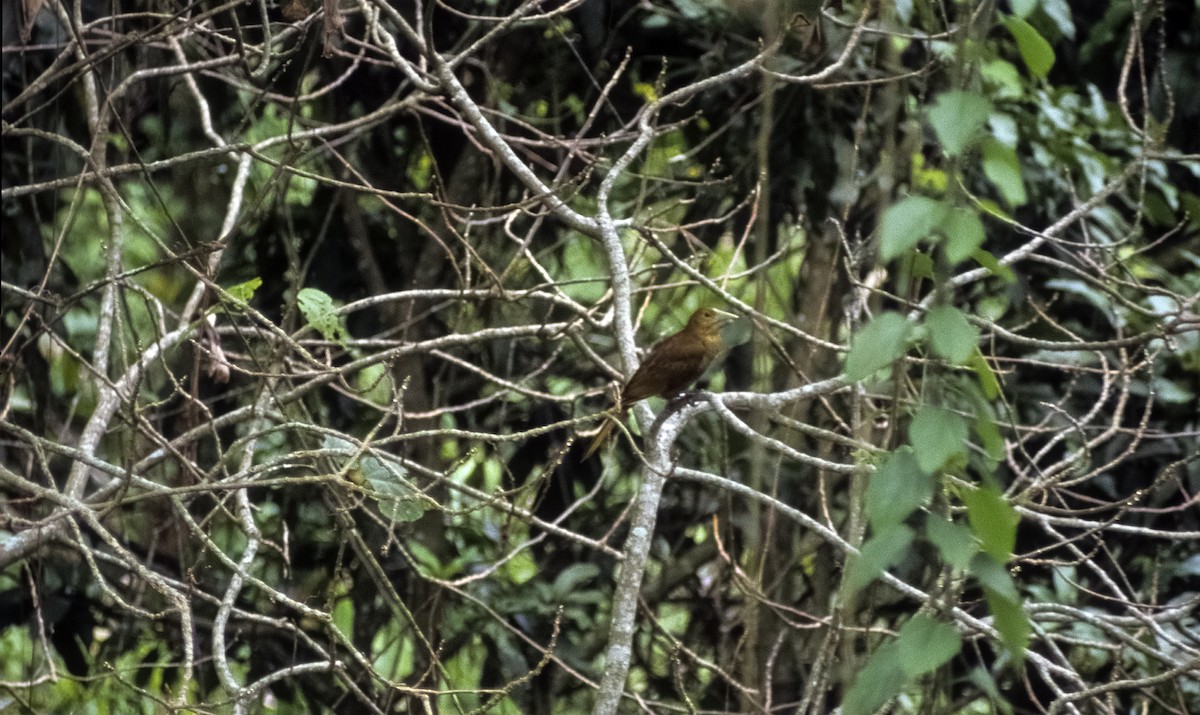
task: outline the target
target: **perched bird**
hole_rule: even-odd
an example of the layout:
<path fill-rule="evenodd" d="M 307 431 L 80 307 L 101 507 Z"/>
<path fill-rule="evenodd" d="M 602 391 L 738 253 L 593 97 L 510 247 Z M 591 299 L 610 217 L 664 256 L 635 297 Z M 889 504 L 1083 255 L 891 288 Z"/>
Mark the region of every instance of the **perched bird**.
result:
<path fill-rule="evenodd" d="M 722 344 L 720 328 L 736 316 L 719 310 L 703 308 L 694 312 L 684 328 L 655 345 L 621 391 L 620 400 L 615 410 L 618 419 L 623 419 L 626 412 L 634 403 L 651 396 L 674 397 L 702 376 L 720 351 Z M 593 439 L 584 459 L 590 457 L 608 438 L 616 423 L 608 419 Z"/>

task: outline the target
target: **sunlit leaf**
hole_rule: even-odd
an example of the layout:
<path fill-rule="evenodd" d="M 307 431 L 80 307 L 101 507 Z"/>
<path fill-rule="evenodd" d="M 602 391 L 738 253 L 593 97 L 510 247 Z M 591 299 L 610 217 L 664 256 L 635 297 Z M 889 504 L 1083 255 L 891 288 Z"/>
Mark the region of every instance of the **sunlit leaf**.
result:
<path fill-rule="evenodd" d="M 354 636 L 354 626 L 355 608 L 353 599 L 348 596 L 339 597 L 332 611 L 332 622 L 335 627 L 347 637 L 350 638 Z"/>
<path fill-rule="evenodd" d="M 1011 0 L 1010 4 L 1013 14 L 1020 18 L 1026 18 L 1038 7 L 1038 0 Z"/>
<path fill-rule="evenodd" d="M 233 298 L 244 303 L 251 300 L 257 288 L 261 286 L 263 281 L 258 276 L 252 279 L 230 287 L 226 289 L 227 293 Z"/>
<path fill-rule="evenodd" d="M 1073 41 L 1076 37 L 1076 28 L 1069 2 L 1065 0 L 1041 0 L 1040 4 L 1043 11 L 1051 20 L 1059 32 L 1067 39 Z"/>
<path fill-rule="evenodd" d="M 1055 55 L 1050 43 L 1043 38 L 1029 23 L 1022 19 L 1010 16 L 1004 19 L 1005 24 L 1016 40 L 1020 54 L 1031 74 L 1036 78 L 1045 78 L 1055 61 Z"/>
<path fill-rule="evenodd" d="M 354 386 L 361 396 L 378 405 L 384 406 L 391 403 L 393 383 L 387 366 L 381 363 L 367 365 L 354 376 Z"/>
<path fill-rule="evenodd" d="M 911 254 L 911 262 L 909 266 L 910 274 L 913 278 L 920 278 L 933 279 L 935 276 L 933 259 L 928 253 L 917 251 Z"/>
<path fill-rule="evenodd" d="M 515 556 L 503 565 L 503 571 L 511 582 L 518 585 L 526 583 L 535 577 L 538 573 L 537 565 L 531 555 L 523 551 Z"/>
<path fill-rule="evenodd" d="M 981 76 L 987 84 L 992 97 L 1021 97 L 1024 92 L 1024 85 L 1018 70 L 1012 63 L 1002 59 L 994 59 L 980 63 L 979 68 Z"/>

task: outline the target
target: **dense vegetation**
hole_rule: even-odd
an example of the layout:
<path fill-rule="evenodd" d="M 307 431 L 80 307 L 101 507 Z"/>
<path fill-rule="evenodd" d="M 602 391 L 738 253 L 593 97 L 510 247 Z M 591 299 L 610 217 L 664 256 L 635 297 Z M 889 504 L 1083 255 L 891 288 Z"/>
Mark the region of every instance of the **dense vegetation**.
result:
<path fill-rule="evenodd" d="M 122 4 L 31 2 L 4 4 L 0 425 L 0 712 L 457 712 L 546 713 L 681 712 L 1200 713 L 1200 8 L 1188 0 L 1020 1 L 590 0 L 430 4 L 373 0 Z M 584 460 L 588 439 L 645 349 L 705 305 L 740 315 L 722 334 L 728 351 L 692 394 L 639 404 L 606 449 Z"/>

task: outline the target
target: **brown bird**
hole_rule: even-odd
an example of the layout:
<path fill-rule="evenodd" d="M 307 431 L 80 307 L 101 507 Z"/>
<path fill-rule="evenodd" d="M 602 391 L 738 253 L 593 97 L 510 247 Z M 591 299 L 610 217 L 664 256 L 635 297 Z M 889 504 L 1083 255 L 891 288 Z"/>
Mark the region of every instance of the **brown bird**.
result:
<path fill-rule="evenodd" d="M 736 316 L 719 310 L 703 308 L 694 312 L 683 329 L 657 343 L 650 351 L 621 392 L 620 401 L 615 410 L 618 419 L 623 419 L 626 412 L 634 403 L 651 396 L 674 397 L 702 376 L 720 351 L 722 344 L 720 328 Z M 615 420 L 607 420 L 593 439 L 583 459 L 589 458 L 606 440 L 616 424 Z"/>

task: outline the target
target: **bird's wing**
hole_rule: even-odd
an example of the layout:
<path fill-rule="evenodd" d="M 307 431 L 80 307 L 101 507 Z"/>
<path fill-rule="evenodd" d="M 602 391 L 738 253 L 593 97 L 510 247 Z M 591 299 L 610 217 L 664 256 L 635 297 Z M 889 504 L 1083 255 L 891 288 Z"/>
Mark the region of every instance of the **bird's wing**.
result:
<path fill-rule="evenodd" d="M 627 405 L 654 395 L 672 396 L 681 391 L 701 376 L 706 366 L 707 356 L 702 348 L 697 349 L 691 345 L 665 342 L 653 348 L 622 393 L 622 402 Z"/>

